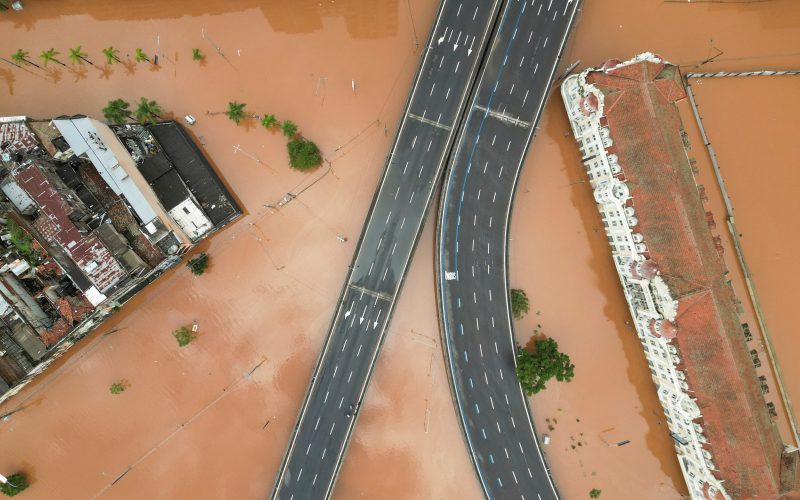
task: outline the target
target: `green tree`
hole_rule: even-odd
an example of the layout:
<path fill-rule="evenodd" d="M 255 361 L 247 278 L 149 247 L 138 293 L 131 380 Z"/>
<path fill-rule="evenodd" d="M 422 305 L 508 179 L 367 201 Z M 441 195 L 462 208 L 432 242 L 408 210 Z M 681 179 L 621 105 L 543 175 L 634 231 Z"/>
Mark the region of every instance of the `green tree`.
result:
<path fill-rule="evenodd" d="M 518 320 L 522 319 L 529 311 L 529 301 L 524 290 L 520 289 L 512 289 L 510 292 L 511 305 L 512 313 L 515 319 Z"/>
<path fill-rule="evenodd" d="M 189 267 L 193 275 L 202 275 L 206 270 L 209 264 L 208 255 L 204 253 L 200 253 L 196 258 L 190 259 L 187 263 L 187 267 Z"/>
<path fill-rule="evenodd" d="M 34 249 L 32 237 L 20 226 L 12 219 L 8 218 L 6 224 L 6 228 L 9 232 L 10 240 L 11 244 L 16 248 L 18 252 L 27 262 L 33 266 L 38 265 L 43 260 L 41 255 Z"/>
<path fill-rule="evenodd" d="M 527 395 L 535 394 L 546 388 L 545 383 L 554 377 L 559 381 L 570 381 L 574 375 L 574 366 L 570 361 L 569 356 L 558 351 L 558 346 L 556 341 L 552 339 L 544 339 L 534 341 L 534 352 L 529 352 L 517 344 L 516 349 L 516 357 L 517 365 L 516 372 L 521 385 Z"/>
<path fill-rule="evenodd" d="M 87 59 L 88 54 L 82 51 L 82 47 L 80 45 L 69 49 L 69 58 L 73 64 L 81 64 L 84 62 L 94 66 L 94 63 Z"/>
<path fill-rule="evenodd" d="M 156 123 L 157 120 L 161 118 L 160 114 L 163 114 L 163 110 L 157 102 L 153 100 L 149 100 L 143 97 L 140 100 L 134 113 L 136 120 L 142 123 L 148 122 L 152 123 Z"/>
<path fill-rule="evenodd" d="M 149 58 L 144 51 L 140 48 L 136 48 L 135 51 L 135 61 L 138 62 L 150 62 Z"/>
<path fill-rule="evenodd" d="M 301 138 L 294 138 L 287 145 L 290 161 L 290 166 L 295 169 L 303 171 L 317 167 L 323 162 L 317 145 L 311 141 Z"/>
<path fill-rule="evenodd" d="M 40 66 L 29 59 L 29 52 L 25 51 L 19 48 L 16 52 L 11 55 L 11 59 L 20 66 L 24 66 L 26 64 L 32 65 L 36 67 L 41 69 L 41 66 Z"/>
<path fill-rule="evenodd" d="M 116 62 L 121 64 L 121 61 L 118 56 L 119 50 L 111 46 L 108 47 L 103 49 L 102 52 L 106 58 L 107 64 L 111 65 Z"/>
<path fill-rule="evenodd" d="M 246 113 L 244 110 L 246 104 L 233 101 L 229 103 L 229 108 L 225 113 L 227 117 L 239 125 L 242 119 L 246 118 Z"/>
<path fill-rule="evenodd" d="M 590 498 L 591 498 L 595 499 L 600 497 L 602 491 L 596 488 L 593 488 L 589 493 Z"/>
<path fill-rule="evenodd" d="M 261 119 L 261 123 L 263 127 L 268 129 L 277 124 L 278 122 L 274 114 L 265 114 L 262 120 Z"/>
<path fill-rule="evenodd" d="M 291 139 L 294 138 L 297 133 L 298 129 L 297 125 L 293 122 L 289 120 L 286 120 L 281 123 L 281 128 L 283 135 Z"/>
<path fill-rule="evenodd" d="M 0 483 L 0 492 L 7 496 L 11 497 L 20 493 L 29 487 L 28 481 L 24 474 L 20 473 L 15 473 L 8 477 L 6 483 Z"/>
<path fill-rule="evenodd" d="M 201 61 L 206 58 L 204 54 L 203 54 L 199 48 L 193 48 L 192 51 L 192 57 L 194 61 Z"/>
<path fill-rule="evenodd" d="M 102 109 L 104 116 L 108 122 L 116 124 L 121 124 L 131 117 L 131 112 L 129 108 L 129 103 L 121 99 L 117 99 L 109 101 L 108 105 Z"/>
<path fill-rule="evenodd" d="M 125 391 L 126 388 L 124 383 L 120 382 L 116 382 L 118 383 L 114 383 L 110 386 L 110 390 L 111 394 L 117 395 L 120 394 Z"/>
<path fill-rule="evenodd" d="M 178 343 L 179 347 L 183 347 L 187 345 L 196 339 L 196 334 L 186 327 L 184 325 L 172 333 Z"/>
<path fill-rule="evenodd" d="M 60 53 L 53 48 L 52 49 L 41 51 L 40 57 L 43 61 L 45 68 L 50 61 L 57 63 L 62 66 L 66 67 L 66 65 L 55 57 Z"/>

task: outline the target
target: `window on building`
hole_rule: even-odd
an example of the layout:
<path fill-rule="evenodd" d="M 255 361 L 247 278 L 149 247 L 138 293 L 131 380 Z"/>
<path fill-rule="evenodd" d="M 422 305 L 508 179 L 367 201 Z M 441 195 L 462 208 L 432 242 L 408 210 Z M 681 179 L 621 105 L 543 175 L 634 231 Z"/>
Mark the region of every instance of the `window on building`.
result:
<path fill-rule="evenodd" d="M 746 323 L 741 324 L 741 325 L 746 342 L 747 341 L 751 341 L 752 339 L 752 335 L 748 324 Z"/>

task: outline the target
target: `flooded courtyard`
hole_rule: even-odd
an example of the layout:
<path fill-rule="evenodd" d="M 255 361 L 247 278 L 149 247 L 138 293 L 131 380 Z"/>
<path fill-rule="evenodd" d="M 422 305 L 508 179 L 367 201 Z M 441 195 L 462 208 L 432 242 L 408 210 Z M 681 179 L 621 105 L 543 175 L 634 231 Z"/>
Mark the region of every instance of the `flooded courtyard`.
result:
<path fill-rule="evenodd" d="M 265 498 L 272 484 L 330 319 L 438 4 L 435 0 L 244 2 L 138 2 L 123 8 L 100 1 L 55 3 L 29 0 L 21 13 L 0 12 L 0 30 L 10 53 L 20 47 L 34 55 L 53 46 L 63 53 L 80 43 L 97 66 L 23 71 L 0 61 L 0 98 L 3 114 L 43 117 L 82 113 L 97 116 L 110 99 L 152 98 L 175 118 L 191 113 L 199 119 L 192 130 L 247 214 L 200 246 L 212 259 L 208 273 L 197 279 L 182 265 L 157 281 L 0 409 L 0 414 L 14 413 L 0 423 L 0 471 L 24 470 L 31 477 L 31 498 Z M 532 313 L 516 327 L 521 343 L 538 330 L 555 338 L 576 364 L 576 378 L 569 384 L 552 384 L 531 402 L 538 430 L 554 438 L 546 449 L 557 485 L 565 498 L 581 498 L 596 487 L 607 497 L 677 498 L 685 492 L 672 446 L 627 309 L 560 100 L 553 93 L 520 180 L 511 235 L 511 285 L 527 289 Z M 433 288 L 433 217 L 429 217 L 378 363 L 334 496 L 338 498 L 481 498 L 455 415 L 442 359 Z M 587 0 L 562 65 L 581 59 L 581 68 L 651 49 L 687 70 L 722 52 L 701 70 L 800 67 L 800 53 L 792 49 L 800 31 L 800 5 L 787 1 L 741 5 Z M 759 232 L 759 198 L 743 191 L 753 181 L 743 177 L 729 185 L 757 280 L 771 330 L 782 330 L 780 296 L 787 297 L 771 253 L 747 242 L 771 236 Z M 331 163 L 307 175 L 288 170 L 284 139 L 251 119 L 237 127 L 220 113 L 233 100 L 246 103 L 250 112 L 294 120 Z M 170 332 L 197 320 L 199 340 L 180 350 Z M 711 115 L 724 122 L 732 117 L 709 111 L 707 126 L 715 141 L 737 142 Z M 749 98 L 748 93 L 727 90 L 697 97 L 703 104 Z M 161 54 L 159 66 L 130 60 L 136 47 Z M 122 64 L 103 66 L 100 51 L 111 44 L 120 49 Z M 732 169 L 741 151 L 717 146 L 722 163 Z M 109 385 L 122 379 L 128 385 L 123 395 L 110 395 Z M 774 175 L 796 183 L 797 173 L 788 169 Z M 204 62 L 191 61 L 192 47 L 207 54 Z M 278 200 L 290 192 L 299 197 L 278 209 Z M 774 149 L 771 166 L 788 152 Z M 787 335 L 784 349 L 797 348 Z"/>

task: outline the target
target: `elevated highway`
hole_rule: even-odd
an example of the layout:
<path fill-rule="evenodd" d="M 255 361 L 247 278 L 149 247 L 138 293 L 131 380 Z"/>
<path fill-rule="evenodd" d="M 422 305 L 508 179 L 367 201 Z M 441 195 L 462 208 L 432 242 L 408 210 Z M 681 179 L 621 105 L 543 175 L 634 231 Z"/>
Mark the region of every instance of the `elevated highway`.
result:
<path fill-rule="evenodd" d="M 442 335 L 456 408 L 473 462 L 487 498 L 544 499 L 558 498 L 538 443 L 525 397 L 515 375 L 515 347 L 508 296 L 507 244 L 512 202 L 518 176 L 553 81 L 555 71 L 578 9 L 578 0 L 507 0 L 456 144 L 442 192 L 437 233 L 437 287 Z"/>
<path fill-rule="evenodd" d="M 434 24 L 404 114 L 364 227 L 323 348 L 315 368 L 284 458 L 276 478 L 272 499 L 305 500 L 330 497 L 340 467 L 401 286 L 425 217 L 453 144 L 482 59 L 500 10 L 501 0 L 443 0 Z"/>

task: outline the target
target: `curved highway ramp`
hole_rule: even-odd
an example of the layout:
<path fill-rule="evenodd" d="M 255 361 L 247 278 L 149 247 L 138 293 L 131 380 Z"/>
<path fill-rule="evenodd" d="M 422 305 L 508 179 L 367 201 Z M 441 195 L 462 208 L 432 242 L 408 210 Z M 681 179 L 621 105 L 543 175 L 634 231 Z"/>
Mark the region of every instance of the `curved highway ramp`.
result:
<path fill-rule="evenodd" d="M 515 375 L 514 339 L 509 310 L 507 272 L 507 237 L 511 205 L 518 175 L 552 83 L 555 70 L 578 9 L 578 0 L 508 0 L 504 9 L 460 134 L 443 189 L 437 238 L 437 292 L 444 345 L 456 408 L 481 485 L 487 498 L 540 499 L 558 498 L 537 441 L 526 400 Z"/>
<path fill-rule="evenodd" d="M 443 0 L 409 98 L 408 104 L 371 207 L 326 340 L 316 366 L 285 456 L 276 478 L 272 499 L 303 500 L 328 498 L 332 490 L 400 288 L 427 211 L 453 143 L 482 58 L 498 16 L 501 0 Z"/>

